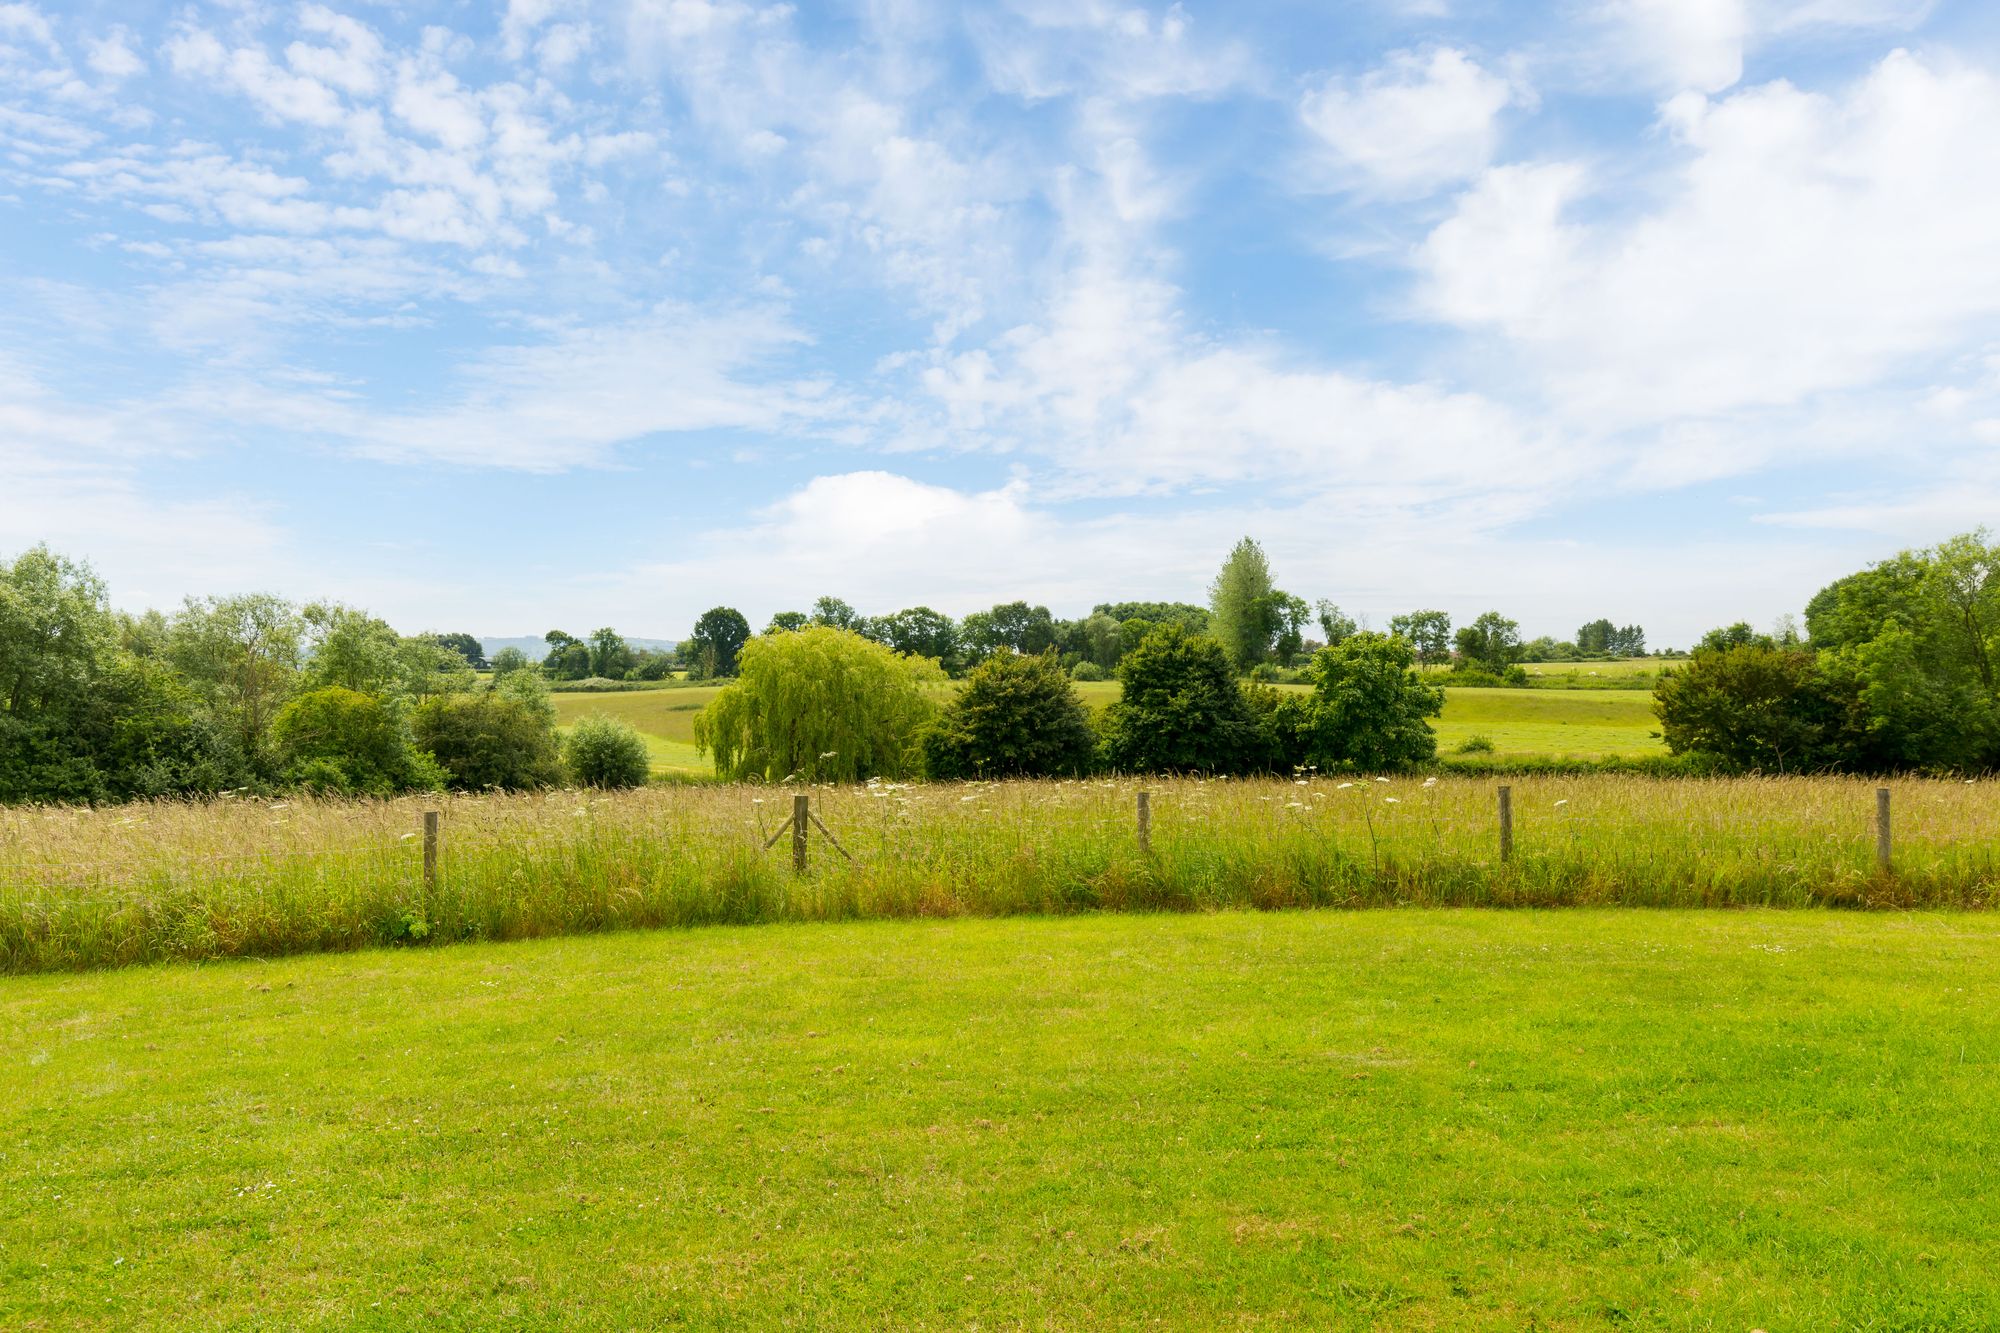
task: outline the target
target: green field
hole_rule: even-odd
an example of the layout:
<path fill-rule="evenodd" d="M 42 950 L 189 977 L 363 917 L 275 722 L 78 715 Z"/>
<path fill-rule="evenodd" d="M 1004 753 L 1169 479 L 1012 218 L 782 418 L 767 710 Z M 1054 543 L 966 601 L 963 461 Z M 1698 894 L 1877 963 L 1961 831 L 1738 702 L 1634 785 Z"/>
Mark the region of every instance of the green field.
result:
<path fill-rule="evenodd" d="M 1475 735 L 1492 740 L 1495 751 L 1484 757 L 1502 761 L 1542 757 L 1606 758 L 1666 754 L 1650 692 L 1625 690 L 1456 688 L 1447 690 L 1443 716 L 1434 723 L 1440 755 L 1450 755 Z"/>
<path fill-rule="evenodd" d="M 2000 1208 L 1991 1147 L 2000 1137 L 2000 923 L 1988 917 L 1771 913 L 1386 911 L 768 927 L 645 934 L 0 981 L 0 1326 L 12 1330 L 789 1327 L 1544 1329 L 1967 1329 L 2000 1327 Z"/>
<path fill-rule="evenodd" d="M 1648 690 L 1570 688 L 1516 689 L 1448 688 L 1443 716 L 1436 722 L 1440 755 L 1449 755 L 1473 735 L 1486 736 L 1496 748 L 1486 757 L 1497 761 L 1544 757 L 1606 758 L 1666 754 L 1664 743 L 1653 735 L 1659 729 Z M 719 687 L 692 687 L 611 694 L 553 694 L 562 726 L 597 712 L 625 720 L 645 735 L 657 772 L 710 773 L 713 766 L 693 747 L 693 715 L 713 697 Z M 1078 692 L 1093 710 L 1100 710 L 1119 695 L 1116 682 L 1079 683 Z M 1604 663 L 1607 669 L 1636 664 Z"/>

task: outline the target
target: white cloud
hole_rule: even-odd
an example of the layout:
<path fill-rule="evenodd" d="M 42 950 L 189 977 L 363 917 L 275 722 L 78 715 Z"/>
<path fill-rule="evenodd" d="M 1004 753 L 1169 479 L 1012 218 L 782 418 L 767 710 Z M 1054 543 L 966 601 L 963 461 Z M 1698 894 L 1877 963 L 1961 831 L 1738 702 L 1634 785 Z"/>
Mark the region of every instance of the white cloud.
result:
<path fill-rule="evenodd" d="M 1499 140 L 1499 113 L 1522 96 L 1507 79 L 1485 70 L 1464 51 L 1441 47 L 1427 53 L 1401 52 L 1360 78 L 1330 78 L 1303 99 L 1299 112 L 1304 125 L 1324 146 L 1339 181 L 1362 184 L 1392 194 L 1421 194 L 1475 174 L 1489 163 Z"/>
<path fill-rule="evenodd" d="M 1647 189 L 1651 204 L 1625 212 L 1594 196 L 1595 177 L 1576 163 L 1497 168 L 1485 174 L 1418 252 L 1423 309 L 1439 319 L 1501 336 L 1569 423 L 1600 432 L 1734 412 L 1796 407 L 1820 395 L 1863 390 L 1956 355 L 1967 339 L 2000 335 L 2000 249 L 1989 223 L 2000 205 L 2000 81 L 1989 73 L 1898 52 L 1838 96 L 1807 93 L 1780 81 L 1713 101 L 1691 94 L 1671 102 L 1662 119 L 1683 150 L 1676 165 Z"/>
<path fill-rule="evenodd" d="M 341 395 L 273 391 L 243 382 L 222 381 L 201 387 L 207 411 L 217 416 L 330 440 L 368 457 L 550 472 L 611 462 L 619 448 L 655 436 L 714 430 L 753 429 L 776 433 L 843 409 L 818 384 L 786 380 L 772 365 L 800 336 L 771 311 L 703 312 L 668 306 L 641 320 L 568 329 L 540 343 L 494 347 L 460 364 L 433 406 L 406 412 L 370 408 Z"/>
<path fill-rule="evenodd" d="M 114 82 L 124 80 L 142 72 L 146 69 L 145 61 L 132 49 L 130 32 L 120 27 L 100 38 L 88 39 L 86 62 L 93 71 Z"/>
<path fill-rule="evenodd" d="M 1602 0 L 1596 14 L 1605 39 L 1593 58 L 1607 78 L 1638 77 L 1660 91 L 1718 93 L 1741 80 L 1746 56 L 1756 47 L 1775 38 L 1815 28 L 1909 29 L 1924 21 L 1933 7 L 1931 0 Z"/>

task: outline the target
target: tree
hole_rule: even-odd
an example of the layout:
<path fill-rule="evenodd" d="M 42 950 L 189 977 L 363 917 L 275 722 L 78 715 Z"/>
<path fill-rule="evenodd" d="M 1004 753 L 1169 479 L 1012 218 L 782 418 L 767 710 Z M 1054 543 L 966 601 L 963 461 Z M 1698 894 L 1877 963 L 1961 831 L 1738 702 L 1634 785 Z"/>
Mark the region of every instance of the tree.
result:
<path fill-rule="evenodd" d="M 1299 764 L 1317 767 L 1322 772 L 1356 771 L 1377 772 L 1408 768 L 1435 758 L 1435 735 L 1426 719 L 1440 715 L 1444 699 L 1443 690 L 1425 683 L 1414 669 L 1415 651 L 1400 637 L 1362 631 L 1318 651 L 1307 669 L 1314 688 L 1309 700 L 1280 704 L 1278 725 L 1286 731 L 1286 751 Z"/>
<path fill-rule="evenodd" d="M 271 725 L 298 678 L 308 626 L 296 607 L 272 594 L 253 594 L 223 598 L 189 599 L 169 624 L 166 659 L 199 696 L 254 771 L 269 775 L 272 765 L 268 742 Z"/>
<path fill-rule="evenodd" d="M 624 639 L 613 628 L 606 627 L 595 630 L 589 638 L 591 675 L 610 679 L 621 679 L 634 662 L 634 658 Z"/>
<path fill-rule="evenodd" d="M 1191 633 L 1206 634 L 1210 627 L 1210 612 L 1206 607 L 1176 602 L 1121 602 L 1100 604 L 1093 608 L 1093 614 L 1101 614 L 1121 623 L 1137 620 L 1145 621 L 1148 626 L 1164 623 L 1179 623 Z"/>
<path fill-rule="evenodd" d="M 302 611 L 305 632 L 299 688 L 310 689 L 336 685 L 363 693 L 383 695 L 394 703 L 439 692 L 468 689 L 475 683 L 474 672 L 457 649 L 441 644 L 435 634 L 404 639 L 389 624 L 364 612 L 336 603 L 313 603 Z"/>
<path fill-rule="evenodd" d="M 852 781 L 870 776 L 903 777 L 920 764 L 919 735 L 938 710 L 925 686 L 945 679 L 933 662 L 905 656 L 850 631 L 817 625 L 800 631 L 759 637 L 743 646 L 736 682 L 724 688 L 693 720 L 697 747 L 713 754 L 717 773 L 730 780 Z"/>
<path fill-rule="evenodd" d="M 1673 753 L 1707 753 L 1738 769 L 1779 773 L 1807 771 L 1823 766 L 1830 758 L 1829 742 L 1840 712 L 1812 653 L 1777 649 L 1767 644 L 1743 643 L 1724 648 L 1700 647 L 1685 667 L 1664 671 L 1655 688 L 1654 709 L 1661 720 L 1663 737 Z"/>
<path fill-rule="evenodd" d="M 1738 647 L 1755 646 L 1769 649 L 1777 647 L 1770 636 L 1758 634 L 1748 623 L 1739 621 L 1729 626 L 1713 629 L 1705 634 L 1697 646 L 1697 650 L 1723 651 Z"/>
<path fill-rule="evenodd" d="M 650 759 L 645 741 L 638 732 L 624 722 L 600 714 L 584 718 L 573 727 L 562 743 L 563 762 L 570 780 L 577 786 L 612 789 L 632 788 L 644 785 L 650 777 Z"/>
<path fill-rule="evenodd" d="M 526 672 L 516 672 L 491 688 L 472 693 L 438 695 L 424 700 L 412 710 L 411 725 L 417 744 L 432 755 L 443 770 L 449 785 L 458 790 L 521 790 L 557 784 L 562 778 L 551 712 L 544 695 L 538 702 L 532 691 L 542 689 L 538 679 Z"/>
<path fill-rule="evenodd" d="M 1283 666 L 1290 666 L 1304 649 L 1305 631 L 1312 618 L 1312 609 L 1301 597 L 1275 590 L 1267 600 L 1265 616 L 1272 632 L 1267 656 Z"/>
<path fill-rule="evenodd" d="M 1421 610 L 1391 618 L 1390 634 L 1403 638 L 1412 645 L 1418 661 L 1427 665 L 1444 661 L 1449 657 L 1451 641 L 1451 622 L 1448 614 L 1438 610 Z"/>
<path fill-rule="evenodd" d="M 384 797 L 405 791 L 434 789 L 442 784 L 442 773 L 429 757 L 417 751 L 403 725 L 381 699 L 337 684 L 303 692 L 288 701 L 273 723 L 272 739 L 286 782 L 333 794 Z"/>
<path fill-rule="evenodd" d="M 1521 649 L 1518 622 L 1502 617 L 1498 612 L 1488 611 L 1457 632 L 1454 642 L 1461 663 L 1498 676 L 1506 676 L 1519 658 Z"/>
<path fill-rule="evenodd" d="M 949 673 L 959 666 L 958 626 L 951 618 L 926 606 L 919 606 L 877 618 L 872 624 L 869 636 L 906 655 L 934 659 Z"/>
<path fill-rule="evenodd" d="M 1257 542 L 1246 536 L 1234 546 L 1210 587 L 1211 632 L 1222 645 L 1230 662 L 1238 671 L 1245 671 L 1268 657 L 1277 628 L 1275 590 L 1265 554 Z"/>
<path fill-rule="evenodd" d="M 1224 646 L 1214 638 L 1192 635 L 1179 623 L 1157 626 L 1120 662 L 1121 697 L 1106 709 L 1102 719 L 1104 758 L 1112 768 L 1129 772 L 1185 772 L 1238 773 L 1262 767 L 1267 759 L 1268 739 L 1246 700 Z"/>
<path fill-rule="evenodd" d="M 841 629 L 859 631 L 863 618 L 850 604 L 839 598 L 831 596 L 822 596 L 815 601 L 810 623 Z"/>
<path fill-rule="evenodd" d="M 491 660 L 492 673 L 496 679 L 503 678 L 515 672 L 530 668 L 534 665 L 520 648 L 508 645 L 495 654 Z"/>
<path fill-rule="evenodd" d="M 439 645 L 456 653 L 462 658 L 467 666 L 475 670 L 487 670 L 488 664 L 481 641 L 470 633 L 434 633 L 427 636 Z"/>
<path fill-rule="evenodd" d="M 811 622 L 806 613 L 795 611 L 782 611 L 773 615 L 764 632 L 767 634 L 800 630 Z"/>
<path fill-rule="evenodd" d="M 1053 652 L 1030 657 L 1003 648 L 974 670 L 924 738 L 925 769 L 932 778 L 1073 776 L 1091 768 L 1097 743 L 1087 710 Z"/>
<path fill-rule="evenodd" d="M 1123 652 L 1123 628 L 1120 621 L 1098 610 L 1078 625 L 1079 651 L 1081 656 L 1102 671 L 1114 669 Z"/>
<path fill-rule="evenodd" d="M 681 649 L 692 679 L 713 679 L 730 677 L 737 673 L 739 654 L 751 637 L 748 623 L 742 615 L 731 607 L 717 607 L 703 613 Z"/>
<path fill-rule="evenodd" d="M 1358 627 L 1354 619 L 1346 614 L 1330 600 L 1320 599 L 1316 605 L 1316 618 L 1322 630 L 1326 646 L 1335 646 L 1355 633 Z"/>

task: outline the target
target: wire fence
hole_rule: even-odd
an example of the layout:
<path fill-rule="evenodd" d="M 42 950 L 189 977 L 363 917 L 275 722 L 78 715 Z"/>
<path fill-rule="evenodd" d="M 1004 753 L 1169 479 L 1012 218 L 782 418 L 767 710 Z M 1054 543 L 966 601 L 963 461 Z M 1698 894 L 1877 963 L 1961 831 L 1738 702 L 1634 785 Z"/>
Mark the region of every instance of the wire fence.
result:
<path fill-rule="evenodd" d="M 0 812 L 0 966 L 16 969 L 143 957 L 289 951 L 435 938 L 497 938 L 624 925 L 854 916 L 1391 903 L 1734 904 L 1985 907 L 2000 899 L 2000 787 L 1916 780 L 1883 786 L 1839 779 L 1665 781 L 1616 777 L 1523 780 L 1323 778 L 1286 780 L 1129 779 L 793 788 L 656 788 L 621 794 L 571 792 L 350 803 L 302 801 Z"/>

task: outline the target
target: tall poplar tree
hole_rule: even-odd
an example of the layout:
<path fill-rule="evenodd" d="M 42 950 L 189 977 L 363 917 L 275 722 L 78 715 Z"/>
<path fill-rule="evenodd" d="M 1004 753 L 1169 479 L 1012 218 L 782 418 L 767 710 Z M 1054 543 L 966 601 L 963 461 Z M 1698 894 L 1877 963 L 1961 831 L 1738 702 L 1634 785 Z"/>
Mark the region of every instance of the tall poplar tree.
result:
<path fill-rule="evenodd" d="M 1275 590 L 1265 554 L 1258 542 L 1246 536 L 1235 545 L 1210 587 L 1211 618 L 1209 631 L 1222 645 L 1236 671 L 1244 671 L 1268 658 L 1275 629 Z"/>

